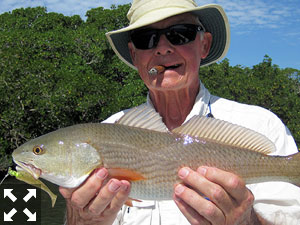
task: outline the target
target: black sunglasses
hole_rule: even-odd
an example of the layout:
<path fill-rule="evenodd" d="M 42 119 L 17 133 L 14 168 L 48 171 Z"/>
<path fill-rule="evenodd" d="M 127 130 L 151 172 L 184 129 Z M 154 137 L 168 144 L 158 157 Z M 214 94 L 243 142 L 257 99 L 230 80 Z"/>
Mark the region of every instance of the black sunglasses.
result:
<path fill-rule="evenodd" d="M 204 29 L 202 26 L 194 24 L 176 24 L 178 25 L 173 25 L 164 29 L 154 29 L 148 28 L 140 29 L 132 31 L 130 35 L 130 39 L 133 43 L 136 48 L 145 50 L 147 49 L 151 49 L 156 47 L 159 41 L 161 35 L 164 34 L 170 43 L 174 45 L 183 45 L 195 40 L 197 33 Z"/>

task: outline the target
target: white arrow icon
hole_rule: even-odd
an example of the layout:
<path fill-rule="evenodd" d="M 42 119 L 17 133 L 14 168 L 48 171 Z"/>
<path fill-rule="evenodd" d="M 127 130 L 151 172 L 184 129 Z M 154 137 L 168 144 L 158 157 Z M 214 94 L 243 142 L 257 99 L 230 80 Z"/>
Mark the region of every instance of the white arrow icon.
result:
<path fill-rule="evenodd" d="M 26 208 L 22 211 L 28 216 L 28 220 L 26 221 L 36 221 L 36 212 L 33 213 L 33 214 Z"/>
<path fill-rule="evenodd" d="M 26 202 L 28 202 L 32 196 L 33 197 L 36 198 L 36 189 L 26 189 L 28 190 L 28 194 L 22 199 Z"/>
<path fill-rule="evenodd" d="M 14 207 L 7 215 L 4 211 L 4 221 L 13 221 L 12 219 L 12 215 L 13 217 L 14 215 L 17 211 Z"/>
<path fill-rule="evenodd" d="M 8 197 L 14 202 L 18 199 L 13 195 L 12 190 L 14 189 L 4 189 L 4 198 L 7 197 Z"/>

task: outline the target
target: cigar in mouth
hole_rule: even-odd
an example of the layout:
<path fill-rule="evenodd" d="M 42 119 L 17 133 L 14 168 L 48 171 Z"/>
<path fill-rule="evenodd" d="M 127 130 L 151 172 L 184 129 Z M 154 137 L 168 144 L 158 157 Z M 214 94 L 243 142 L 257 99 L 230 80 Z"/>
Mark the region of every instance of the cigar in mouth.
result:
<path fill-rule="evenodd" d="M 157 75 L 157 74 L 162 72 L 165 71 L 166 68 L 165 67 L 161 65 L 156 65 L 158 66 L 155 66 L 148 71 L 149 75 Z"/>

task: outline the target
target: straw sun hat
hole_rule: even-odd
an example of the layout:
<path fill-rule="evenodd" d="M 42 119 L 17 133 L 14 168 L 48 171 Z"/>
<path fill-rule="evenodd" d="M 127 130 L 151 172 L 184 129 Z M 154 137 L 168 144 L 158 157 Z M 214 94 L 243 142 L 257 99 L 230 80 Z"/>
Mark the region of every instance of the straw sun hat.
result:
<path fill-rule="evenodd" d="M 230 30 L 227 17 L 221 6 L 214 4 L 205 5 L 198 7 L 194 0 L 133 0 L 132 6 L 128 12 L 127 16 L 130 22 L 129 26 L 123 28 L 115 31 L 108 32 L 106 35 L 113 49 L 120 59 L 131 67 L 136 69 L 132 62 L 128 47 L 129 37 L 130 31 L 165 19 L 169 17 L 189 12 L 199 17 L 200 21 L 204 27 L 206 31 L 211 33 L 213 38 L 210 51 L 207 57 L 201 61 L 201 66 L 207 65 L 222 59 L 226 54 L 228 50 L 230 41 Z"/>

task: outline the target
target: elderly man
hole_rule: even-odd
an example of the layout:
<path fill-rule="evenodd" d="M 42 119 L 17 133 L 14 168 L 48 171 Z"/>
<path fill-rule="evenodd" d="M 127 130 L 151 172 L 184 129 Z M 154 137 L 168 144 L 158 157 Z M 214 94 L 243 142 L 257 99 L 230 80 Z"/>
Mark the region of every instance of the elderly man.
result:
<path fill-rule="evenodd" d="M 120 30 L 109 32 L 107 36 L 116 54 L 126 63 L 130 66 L 137 69 L 149 92 L 146 105 L 155 109 L 161 116 L 169 131 L 180 126 L 194 115 L 210 116 L 244 126 L 263 134 L 276 144 L 277 150 L 274 154 L 291 154 L 297 152 L 295 143 L 288 130 L 276 116 L 268 111 L 259 107 L 241 104 L 211 95 L 200 81 L 198 73 L 200 67 L 220 60 L 226 53 L 229 47 L 230 35 L 228 21 L 223 9 L 217 5 L 208 5 L 197 7 L 193 0 L 134 0 L 128 14 L 130 25 Z M 179 170 L 178 175 L 183 182 L 174 186 L 173 200 L 165 201 L 151 201 L 133 202 L 133 207 L 123 206 L 130 192 L 130 183 L 125 180 L 109 179 L 107 170 L 102 168 L 94 172 L 84 184 L 76 190 L 60 189 L 67 202 L 67 224 L 181 224 L 270 224 L 295 224 L 300 221 L 300 190 L 292 185 L 278 182 L 252 185 L 246 186 L 243 180 L 234 174 L 214 168 L 202 166 L 195 171 L 186 167 Z M 113 123 L 125 113 L 121 112 L 114 115 L 104 122 Z M 148 72 L 156 68 L 163 68 L 153 73 Z"/>

